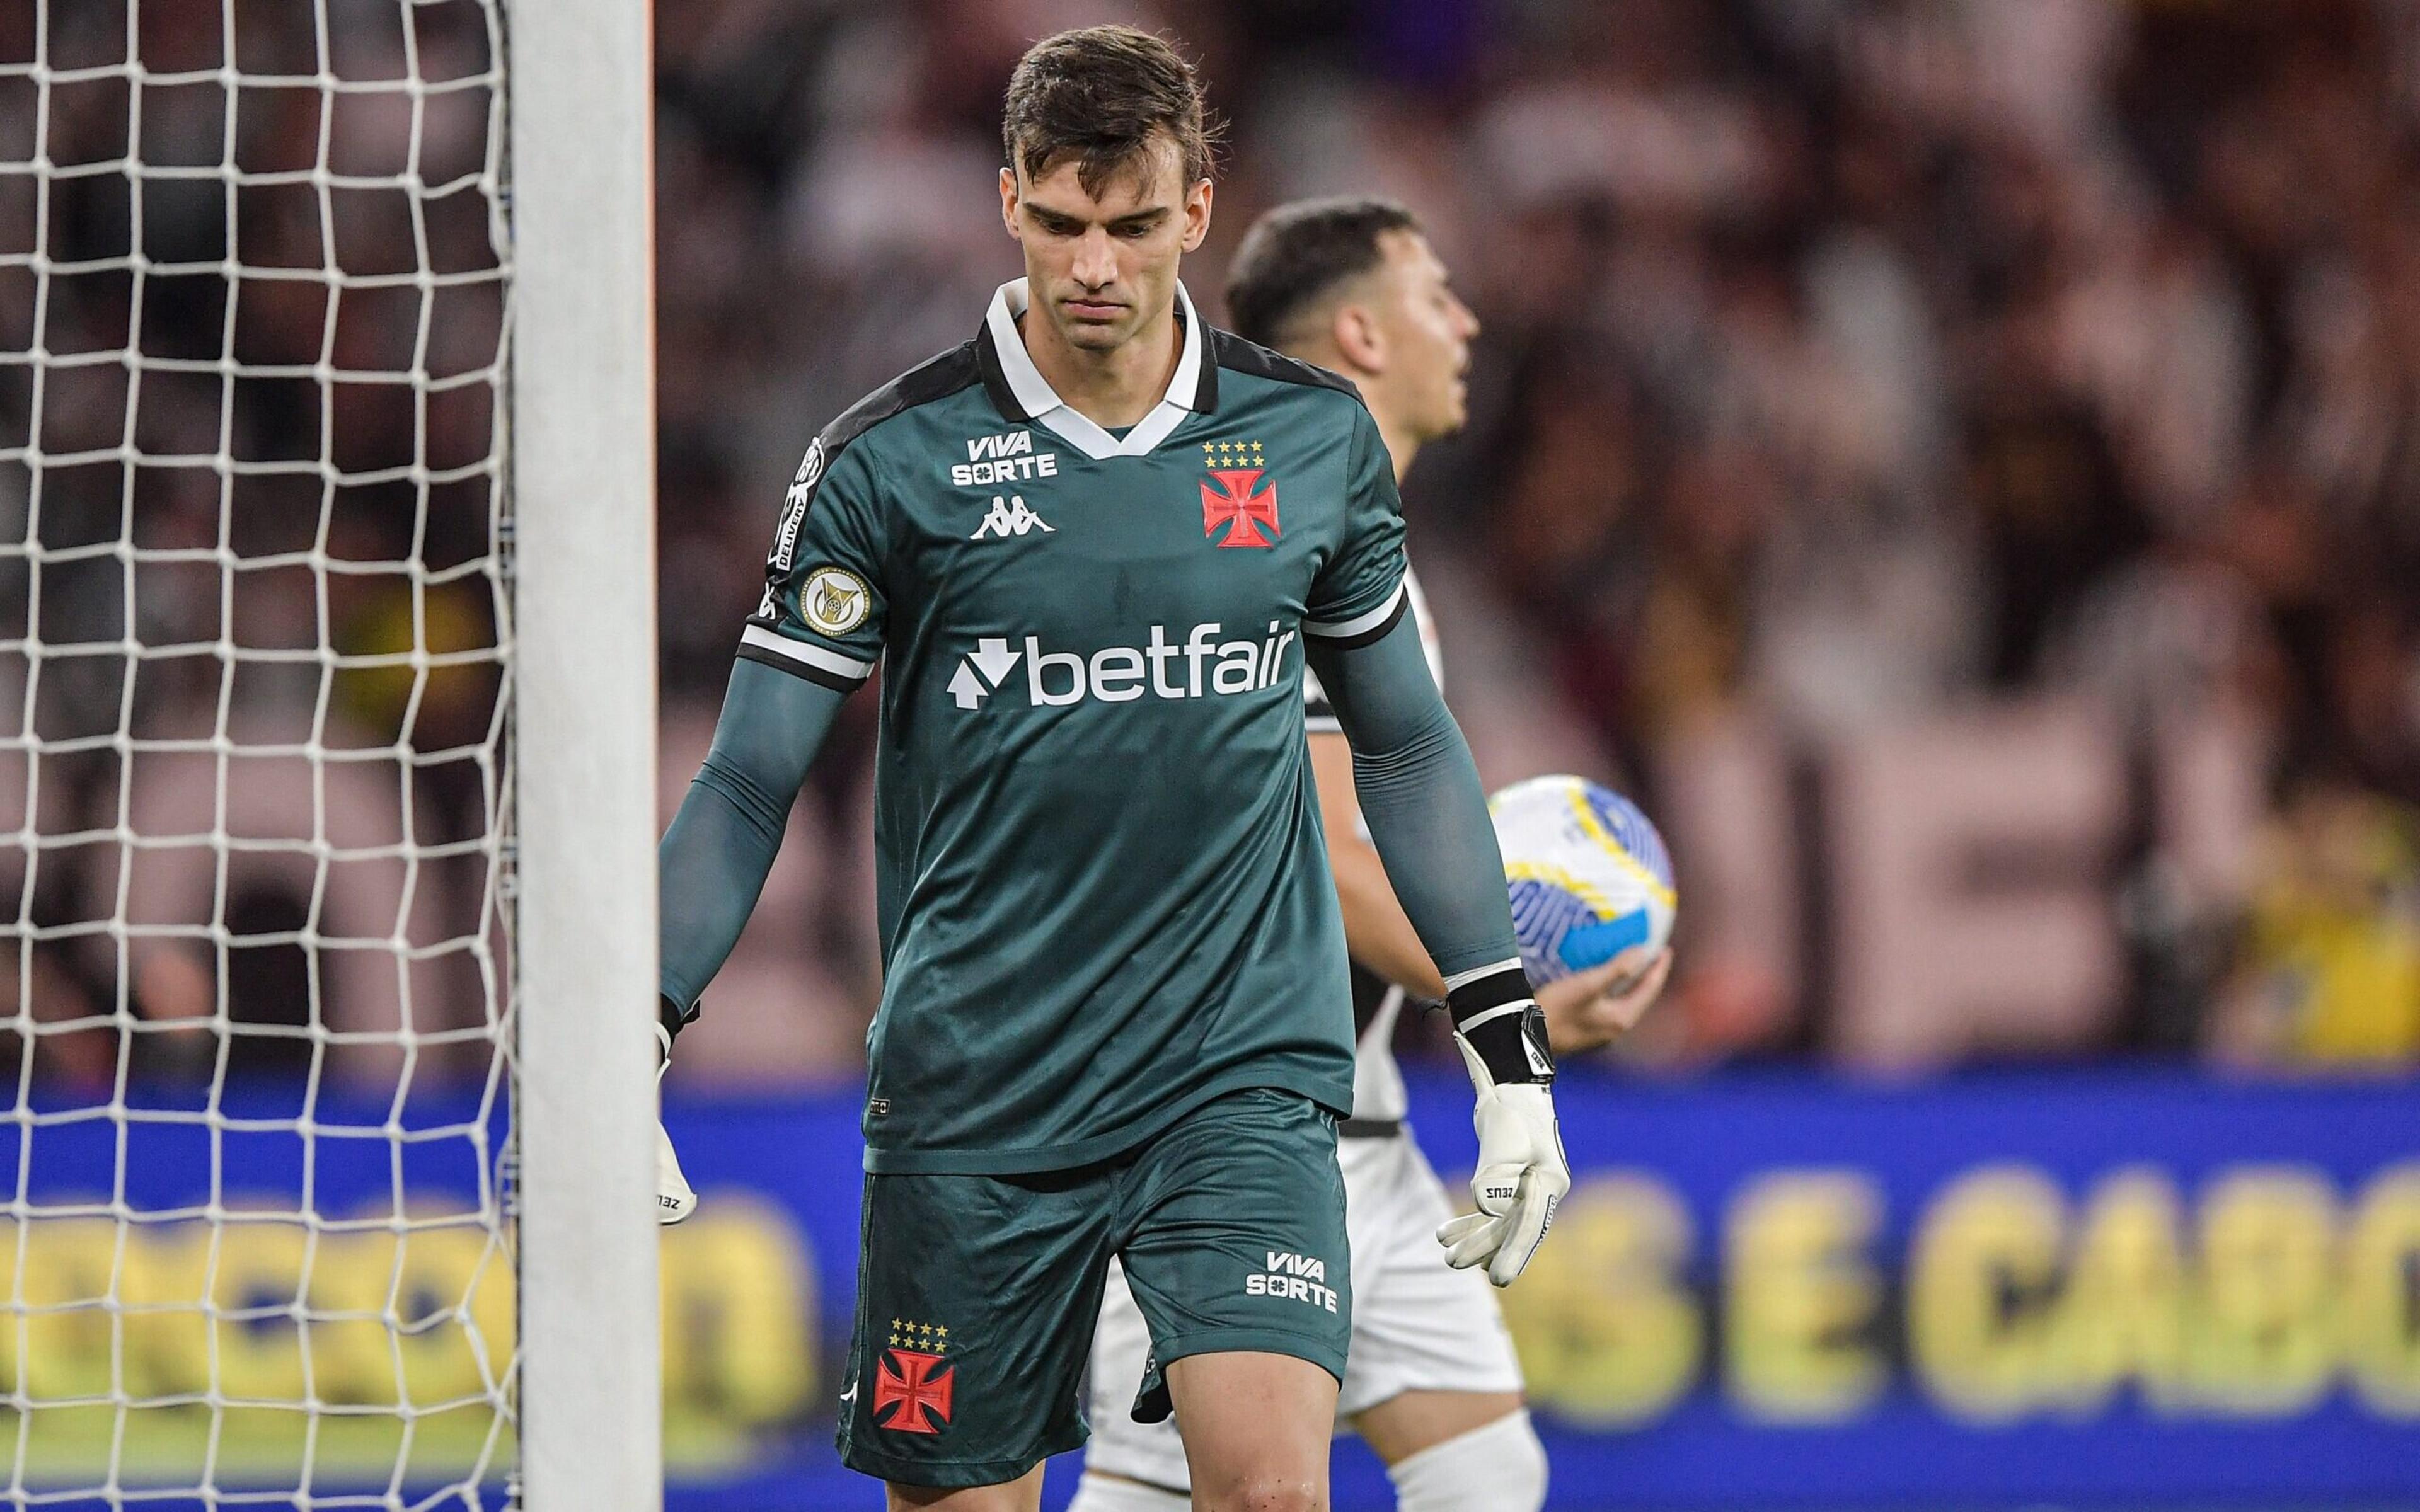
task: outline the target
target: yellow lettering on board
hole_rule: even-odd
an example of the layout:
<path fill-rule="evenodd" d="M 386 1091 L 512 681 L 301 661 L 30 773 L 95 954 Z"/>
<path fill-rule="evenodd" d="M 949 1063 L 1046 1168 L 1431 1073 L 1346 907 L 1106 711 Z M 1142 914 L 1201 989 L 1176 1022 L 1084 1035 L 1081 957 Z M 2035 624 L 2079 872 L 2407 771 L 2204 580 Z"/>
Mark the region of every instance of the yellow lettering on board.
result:
<path fill-rule="evenodd" d="M 308 1231 L 291 1220 L 231 1214 L 213 1238 L 207 1230 L 196 1233 L 209 1280 L 209 1338 L 217 1361 L 217 1387 L 226 1397 L 251 1403 L 301 1403 L 305 1396 L 302 1338 L 295 1316 L 302 1296 Z"/>
<path fill-rule="evenodd" d="M 662 1232 L 661 1297 L 664 1330 L 664 1386 L 668 1411 L 707 1413 L 751 1427 L 785 1420 L 796 1413 L 815 1389 L 816 1305 L 811 1261 L 798 1226 L 785 1212 L 737 1194 L 718 1194 L 694 1218 Z M 935 1326 L 952 1326 L 949 1319 L 934 1319 Z"/>
<path fill-rule="evenodd" d="M 1752 1183 L 1730 1205 L 1725 1227 L 1726 1384 L 1745 1412 L 1772 1421 L 1840 1422 L 1864 1412 L 1887 1387 L 1888 1370 L 1867 1336 L 1881 1305 L 1885 1288 L 1868 1251 L 1884 1214 L 1881 1194 L 1872 1179 L 1856 1171 L 1779 1171 Z"/>
<path fill-rule="evenodd" d="M 1696 1382 L 1704 1328 L 1684 1279 L 1693 1241 L 1688 1214 L 1668 1187 L 1650 1177 L 1625 1173 L 1594 1176 L 1581 1182 L 1560 1207 L 1550 1242 L 1542 1246 L 1518 1285 L 1499 1293 L 1533 1399 L 1577 1423 L 1630 1426 L 1650 1421 L 1668 1411 Z"/>
<path fill-rule="evenodd" d="M 2199 1400 L 2223 1412 L 2242 1416 L 2283 1417 L 2305 1411 L 2329 1390 L 2336 1354 L 2330 1295 L 2335 1277 L 2335 1200 L 2328 1180 L 2318 1172 L 2290 1166 L 2238 1167 L 2221 1176 L 2206 1193 L 2201 1211 L 2203 1304 L 2194 1360 Z"/>
<path fill-rule="evenodd" d="M 2347 1233 L 2343 1255 L 2342 1338 L 2352 1384 L 2361 1400 L 2379 1415 L 2405 1421 L 2420 1420 L 2420 1163 L 2404 1163 L 2379 1172 L 2366 1186 Z"/>
<path fill-rule="evenodd" d="M 2174 1412 L 2189 1404 L 2186 1337 L 2191 1295 L 2183 1245 L 2183 1207 L 2173 1181 L 2156 1169 L 2136 1166 L 2102 1179 L 2086 1201 L 2049 1339 L 2046 1383 L 2062 1405 L 2080 1414 L 2102 1411 L 2119 1386 L 2133 1382 L 2153 1410 Z"/>
<path fill-rule="evenodd" d="M 0 1315 L 9 1333 L 21 1335 L 10 1343 L 22 1365 L 22 1381 L 11 1381 L 35 1402 L 82 1396 L 107 1396 L 113 1386 L 117 1337 L 113 1315 L 98 1304 L 115 1294 L 120 1255 L 119 1224 L 103 1217 L 39 1218 L 13 1226 L 23 1243 L 23 1306 Z"/>
<path fill-rule="evenodd" d="M 209 1229 L 196 1222 L 175 1222 L 132 1227 L 121 1295 L 127 1304 L 124 1328 L 129 1392 L 136 1396 L 162 1397 L 207 1393 L 210 1387 L 209 1326 L 202 1304 Z"/>
<path fill-rule="evenodd" d="M 1907 1304 L 1910 1355 L 1918 1380 L 1947 1413 L 1972 1422 L 2001 1422 L 2024 1415 L 2040 1398 L 2049 1328 L 2046 1302 L 2058 1279 L 2065 1211 L 2059 1192 L 2044 1175 L 2027 1165 L 1983 1166 L 1957 1180 L 1937 1197 L 1919 1224 L 1910 1251 Z"/>

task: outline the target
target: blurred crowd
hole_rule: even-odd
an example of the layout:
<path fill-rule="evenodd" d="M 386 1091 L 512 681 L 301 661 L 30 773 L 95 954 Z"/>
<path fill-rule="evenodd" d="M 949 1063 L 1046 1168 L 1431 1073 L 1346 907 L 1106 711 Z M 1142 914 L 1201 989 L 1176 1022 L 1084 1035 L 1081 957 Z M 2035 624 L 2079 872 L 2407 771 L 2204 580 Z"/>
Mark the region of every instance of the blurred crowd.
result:
<path fill-rule="evenodd" d="M 858 395 L 970 332 L 993 286 L 1019 270 L 994 193 L 1001 90 L 1027 42 L 1060 27 L 1119 18 L 1180 38 L 1231 125 L 1211 239 L 1186 281 L 1215 319 L 1227 255 L 1261 209 L 1306 193 L 1381 193 L 1414 208 L 1480 318 L 1471 424 L 1406 480 L 1413 550 L 1443 625 L 1448 688 L 1491 782 L 1570 769 L 1632 791 L 1667 828 L 1681 876 L 1680 972 L 1625 1056 L 1641 1068 L 1807 1056 L 1892 1068 L 2133 1053 L 2245 1063 L 2408 1064 L 2420 1057 L 2420 7 L 2382 0 L 687 0 L 658 10 L 657 214 L 665 813 L 701 758 L 784 486 L 806 440 Z M 261 381 L 246 395 L 144 379 L 142 426 L 168 453 L 180 422 L 339 468 L 302 475 L 130 467 L 97 472 L 81 526 L 67 468 L 49 468 L 37 535 L 50 552 L 141 528 L 210 546 L 226 491 L 238 537 L 318 521 L 328 556 L 476 565 L 488 509 L 495 266 L 481 165 L 489 38 L 479 4 L 407 7 L 422 79 L 463 81 L 410 110 L 373 88 L 320 124 L 299 89 L 237 112 L 247 172 L 339 157 L 395 186 L 317 206 L 257 188 L 151 211 L 148 256 L 209 260 L 235 236 L 245 263 L 446 270 L 406 289 L 211 288 L 50 292 L 46 350 L 185 342 L 192 355 L 447 374 L 435 393 Z M 817 768 L 755 920 L 684 1047 L 681 1074 L 778 1079 L 847 1072 L 876 994 L 869 829 L 874 700 L 858 699 Z M 229 572 L 230 602 L 136 583 L 102 556 L 77 632 L 44 597 L 44 638 L 211 640 L 176 616 L 250 613 L 266 644 L 473 651 L 494 640 L 485 579 Z M 479 746 L 490 681 L 423 702 L 435 670 L 353 689 L 364 738 L 442 752 Z M 104 178 L 54 192 L 51 255 L 114 257 L 132 234 Z M 334 44 L 372 78 L 402 57 L 395 0 L 326 0 Z M 127 151 L 124 86 L 51 107 L 53 158 L 82 131 L 88 162 Z M 391 779 L 469 836 L 484 822 L 476 771 L 436 760 Z M 112 447 L 133 426 L 122 378 L 82 439 L 44 435 L 48 453 Z M 0 157 L 26 158 L 35 102 L 0 78 Z M 32 349 L 36 304 L 0 267 L 8 348 Z M 5 366 L 2 446 L 22 449 L 28 379 Z M 86 827 L 122 801 L 105 762 L 82 778 Z M 484 872 L 430 929 L 478 935 Z M 483 991 L 407 988 L 475 1029 Z M 175 100 L 143 116 L 146 155 L 177 148 Z M 215 162 L 224 117 L 191 101 L 185 132 Z M 0 225 L 33 220 L 21 176 L 1 180 Z M 89 718 L 115 729 L 121 683 L 98 676 Z M 144 6 L 144 18 L 189 11 L 207 52 L 218 8 Z M 29 469 L 11 461 L 0 499 L 22 516 Z M 124 994 L 72 962 L 100 1012 Z M 0 585 L 23 621 L 26 572 Z"/>
<path fill-rule="evenodd" d="M 1576 769 L 1635 790 L 1672 832 L 1683 895 L 1680 982 L 1632 1051 L 1647 1064 L 1806 1052 L 1899 1065 L 2013 1055 L 2204 1051 L 2232 1059 L 2407 1060 L 2420 1050 L 2420 11 L 2397 3 L 2167 4 L 2085 0 L 1413 0 L 1169 6 L 969 0 L 875 7 L 722 0 L 659 36 L 659 173 L 663 535 L 668 801 L 702 748 L 737 616 L 754 592 L 769 511 L 802 439 L 858 394 L 965 333 L 1016 256 L 997 222 L 998 98 L 1021 47 L 1058 26 L 1118 17 L 1182 38 L 1232 126 L 1211 242 L 1187 270 L 1193 293 L 1216 310 L 1227 253 L 1261 208 L 1304 193 L 1385 193 L 1415 208 L 1481 318 L 1471 426 L 1406 481 L 1415 557 L 1441 603 L 1449 689 L 1492 780 Z M 1873 746 L 1983 707 L 2090 727 L 2083 756 L 2052 740 L 2048 762 L 2107 761 L 2112 810 L 2068 858 L 2106 918 L 2069 953 L 2110 958 L 2056 1002 L 1977 1011 L 1971 1033 L 1861 1026 L 1865 1006 L 1889 997 L 1828 852 L 1865 843 L 1826 778 Z M 861 729 L 824 762 L 794 842 L 787 920 L 746 948 L 759 978 L 721 995 L 786 1022 L 777 1033 L 731 1035 L 735 1062 L 784 1043 L 845 1058 L 873 986 L 861 856 L 871 732 Z M 1779 774 L 1779 825 L 1746 835 L 1704 774 L 1724 760 Z M 1737 919 L 1780 856 L 1796 855 L 1780 923 Z"/>
<path fill-rule="evenodd" d="M 18 1085 L 105 1096 L 126 1077 L 183 1081 L 226 1074 L 318 1086 L 324 1072 L 413 1093 L 492 1071 L 506 959 L 501 918 L 500 406 L 504 273 L 499 255 L 500 74 L 491 11 L 473 2 L 234 0 L 229 6 L 47 4 L 0 11 L 0 892 L 12 920 L 0 964 L 0 1065 Z"/>

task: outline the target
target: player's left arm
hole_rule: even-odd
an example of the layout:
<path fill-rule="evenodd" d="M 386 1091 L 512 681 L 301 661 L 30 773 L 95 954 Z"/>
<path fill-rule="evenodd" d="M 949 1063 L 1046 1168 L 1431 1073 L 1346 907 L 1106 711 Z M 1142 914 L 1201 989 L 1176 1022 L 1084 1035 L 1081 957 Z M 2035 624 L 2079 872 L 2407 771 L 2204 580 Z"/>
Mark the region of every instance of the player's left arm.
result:
<path fill-rule="evenodd" d="M 1308 741 L 1333 879 L 1338 892 L 1349 952 L 1354 960 L 1417 997 L 1434 1002 L 1445 996 L 1444 982 L 1388 883 L 1384 864 L 1374 847 L 1357 833 L 1360 823 L 1351 746 L 1339 731 L 1313 729 Z M 1637 945 L 1600 965 L 1537 986 L 1536 996 L 1545 1019 L 1550 1048 L 1557 1057 L 1597 1050 L 1635 1026 L 1661 993 L 1669 972 L 1670 953 Z"/>
<path fill-rule="evenodd" d="M 1570 1181 L 1550 1096 L 1555 1069 L 1542 1013 L 1519 961 L 1500 856 L 1475 764 L 1431 673 L 1404 584 L 1403 527 L 1389 460 L 1368 413 L 1356 403 L 1346 518 L 1338 549 L 1312 587 L 1303 623 L 1305 652 L 1352 747 L 1355 785 L 1361 810 L 1397 900 L 1443 979 L 1456 1041 L 1475 1087 L 1481 1154 L 1472 1188 L 1481 1211 L 1449 1223 L 1438 1235 L 1454 1265 L 1487 1264 L 1491 1281 L 1508 1286 L 1535 1252 Z"/>
<path fill-rule="evenodd" d="M 1444 999 L 1444 982 L 1389 886 L 1383 863 L 1374 848 L 1356 832 L 1359 823 L 1349 741 L 1338 731 L 1315 729 L 1307 738 L 1331 872 L 1338 894 L 1349 952 L 1353 960 L 1416 997 L 1432 1002 Z"/>
<path fill-rule="evenodd" d="M 1551 1100 L 1554 1064 L 1544 1018 L 1518 958 L 1499 852 L 1469 748 L 1435 687 L 1415 628 L 1405 617 L 1373 640 L 1342 646 L 1307 638 L 1305 645 L 1352 747 L 1355 780 L 1362 813 L 1397 899 L 1442 976 L 1456 1041 L 1476 1089 L 1480 1164 L 1472 1184 L 1480 1213 L 1451 1221 L 1438 1235 L 1454 1265 L 1487 1264 L 1491 1281 L 1509 1286 L 1537 1248 L 1570 1181 Z"/>

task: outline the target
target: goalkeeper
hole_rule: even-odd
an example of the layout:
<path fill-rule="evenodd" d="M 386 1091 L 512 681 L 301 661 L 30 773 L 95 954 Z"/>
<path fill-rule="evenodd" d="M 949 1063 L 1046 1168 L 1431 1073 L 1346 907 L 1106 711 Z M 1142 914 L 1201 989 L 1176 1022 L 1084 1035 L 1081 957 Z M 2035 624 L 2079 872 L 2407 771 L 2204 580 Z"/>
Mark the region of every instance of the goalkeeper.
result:
<path fill-rule="evenodd" d="M 1433 1000 L 1446 990 L 1358 825 L 1352 755 L 1317 677 L 1305 678 L 1310 746 L 1354 976 L 1358 1037 L 1354 1113 L 1342 1128 L 1355 1307 L 1351 1353 L 1337 1408 L 1386 1463 L 1403 1512 L 1536 1512 L 1545 1498 L 1546 1458 L 1523 1409 L 1520 1370 L 1496 1301 L 1461 1251 L 1441 1251 L 1434 1233 L 1451 1212 L 1443 1185 L 1404 1127 L 1405 1091 L 1389 1045 L 1408 988 Z M 1296 203 L 1267 212 L 1244 238 L 1231 270 L 1226 300 L 1238 333 L 1352 378 L 1371 410 L 1400 479 L 1424 443 L 1461 427 L 1466 412 L 1463 376 L 1478 326 L 1411 213 L 1391 202 L 1342 199 Z M 1072 1512 L 1184 1512 L 1189 1504 L 1186 1448 L 1166 1424 L 1139 1424 L 1122 1408 L 1143 1372 L 1151 1340 L 1132 1292 L 1113 1269 L 1092 1362 L 1094 1436 Z M 1549 984 L 1538 992 L 1557 1053 L 1597 1048 L 1635 1023 L 1661 990 L 1670 957 L 1637 949 L 1598 968 Z M 1406 570 L 1406 594 L 1433 670 L 1436 646 L 1417 581 Z"/>
<path fill-rule="evenodd" d="M 810 444 L 777 526 L 763 601 L 746 629 L 712 749 L 661 845 L 665 1031 L 675 1034 L 739 933 L 779 843 L 783 818 L 841 701 L 883 665 L 876 827 L 885 993 L 870 1034 L 861 1278 L 838 1434 L 845 1462 L 891 1484 L 891 1505 L 1021 1512 L 1039 1505 L 1041 1460 L 1084 1442 L 1080 1387 L 1109 1261 L 1118 1257 L 1152 1338 L 1135 1411 L 1178 1423 L 1199 1508 L 1325 1508 L 1327 1444 L 1354 1315 L 1336 1127 L 1354 1103 L 1353 1022 L 1346 954 L 1302 733 L 1302 671 L 1314 666 L 1352 748 L 1359 801 L 1405 914 L 1440 969 L 1477 1094 L 1480 1210 L 1455 1253 L 1508 1285 L 1534 1253 L 1569 1182 L 1553 1115 L 1545 1029 L 1518 963 L 1500 864 L 1475 768 L 1431 676 L 1406 601 L 1399 504 L 1385 440 L 1348 383 L 1206 326 L 1178 281 L 1179 259 L 1207 234 L 1213 197 L 1203 105 L 1190 67 L 1161 39 L 1103 26 L 1045 39 L 1021 60 L 1008 87 L 1000 204 L 1026 276 L 1001 287 L 974 337 L 861 401 Z"/>

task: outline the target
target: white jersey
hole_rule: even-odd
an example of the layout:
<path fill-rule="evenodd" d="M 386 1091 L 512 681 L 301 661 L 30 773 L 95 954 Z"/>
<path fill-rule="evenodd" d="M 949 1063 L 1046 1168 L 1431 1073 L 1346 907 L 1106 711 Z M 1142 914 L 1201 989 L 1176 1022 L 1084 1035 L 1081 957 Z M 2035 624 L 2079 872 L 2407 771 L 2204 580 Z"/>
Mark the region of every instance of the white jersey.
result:
<path fill-rule="evenodd" d="M 1407 995 L 1402 988 L 1389 983 L 1378 1009 L 1361 1031 L 1357 1044 L 1355 1095 L 1352 1115 L 1356 1119 L 1400 1120 L 1407 1112 L 1407 1099 L 1401 1072 L 1390 1048 L 1394 1031 Z M 1433 676 L 1443 686 L 1442 657 L 1435 623 L 1416 575 L 1407 566 L 1404 579 L 1407 599 Z M 1307 731 L 1311 733 L 1341 733 L 1341 726 L 1315 672 L 1305 667 L 1303 682 Z M 1356 831 L 1365 842 L 1370 839 L 1356 811 Z"/>

